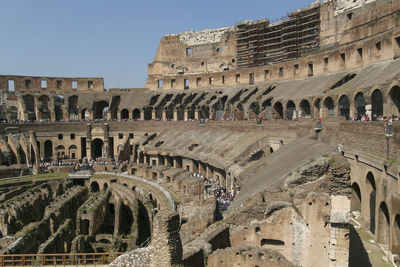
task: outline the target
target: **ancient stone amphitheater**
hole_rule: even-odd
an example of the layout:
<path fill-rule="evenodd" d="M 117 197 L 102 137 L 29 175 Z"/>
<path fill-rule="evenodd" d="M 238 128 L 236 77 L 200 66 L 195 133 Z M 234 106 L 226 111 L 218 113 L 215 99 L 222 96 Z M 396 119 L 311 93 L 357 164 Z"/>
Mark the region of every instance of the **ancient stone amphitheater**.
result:
<path fill-rule="evenodd" d="M 244 22 L 225 28 L 165 35 L 161 40 L 153 62 L 148 66 L 148 77 L 144 88 L 104 88 L 103 78 L 71 78 L 0 75 L 0 265 L 49 265 L 172 266 L 392 266 L 400 263 L 400 139 L 398 118 L 400 110 L 400 0 L 326 0 L 293 12 L 280 21 L 272 23 L 268 19 Z"/>

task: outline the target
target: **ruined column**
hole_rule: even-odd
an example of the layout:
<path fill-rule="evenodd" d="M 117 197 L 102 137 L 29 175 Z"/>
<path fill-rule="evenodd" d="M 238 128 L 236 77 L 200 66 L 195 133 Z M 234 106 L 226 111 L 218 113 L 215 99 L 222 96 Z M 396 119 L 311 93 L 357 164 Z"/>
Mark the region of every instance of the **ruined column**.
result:
<path fill-rule="evenodd" d="M 49 105 L 50 117 L 50 121 L 54 122 L 55 120 L 56 122 L 55 109 L 54 97 L 50 97 Z"/>
<path fill-rule="evenodd" d="M 174 110 L 173 113 L 173 117 L 174 121 L 178 121 L 178 114 L 177 110 Z"/>
<path fill-rule="evenodd" d="M 91 124 L 89 123 L 87 124 L 86 137 L 86 157 L 89 159 L 91 159 Z"/>
<path fill-rule="evenodd" d="M 162 120 L 166 120 L 166 110 L 162 110 Z"/>
<path fill-rule="evenodd" d="M 151 245 L 153 246 L 153 256 L 150 261 L 151 266 L 167 267 L 172 266 L 174 267 L 183 266 L 182 261 L 183 250 L 179 232 L 180 219 L 178 213 L 171 211 L 161 211 L 155 216 L 154 221 L 154 225 Z"/>
<path fill-rule="evenodd" d="M 144 121 L 145 120 L 144 115 L 144 108 L 140 113 L 140 120 Z"/>
<path fill-rule="evenodd" d="M 153 108 L 152 113 L 152 120 L 155 120 L 156 118 L 156 112 Z"/>
<path fill-rule="evenodd" d="M 187 121 L 188 119 L 188 110 L 184 110 L 184 121 Z"/>
<path fill-rule="evenodd" d="M 41 118 L 41 112 L 40 114 L 38 106 L 39 100 L 38 96 L 34 96 L 34 109 L 36 120 L 38 120 L 38 122 Z"/>
<path fill-rule="evenodd" d="M 118 196 L 117 198 L 116 196 L 115 201 L 114 207 L 115 211 L 114 226 L 113 238 L 118 238 L 119 234 L 119 228 L 121 217 L 120 219 L 121 213 L 121 201 Z"/>
<path fill-rule="evenodd" d="M 195 118 L 193 119 L 198 120 L 199 118 L 199 110 L 196 109 L 194 112 L 194 113 Z"/>

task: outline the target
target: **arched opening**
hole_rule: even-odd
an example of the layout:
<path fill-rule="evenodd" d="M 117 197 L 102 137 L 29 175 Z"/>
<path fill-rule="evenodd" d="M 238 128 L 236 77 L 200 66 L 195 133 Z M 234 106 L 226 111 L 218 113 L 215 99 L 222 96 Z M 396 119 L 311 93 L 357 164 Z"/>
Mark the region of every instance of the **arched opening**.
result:
<path fill-rule="evenodd" d="M 308 101 L 304 99 L 300 102 L 301 116 L 304 117 L 308 117 L 308 119 L 311 115 L 311 111 L 309 101 Z"/>
<path fill-rule="evenodd" d="M 104 101 L 100 101 L 98 102 L 94 102 L 94 103 L 93 111 L 94 119 L 101 119 L 106 120 L 107 118 L 108 106 L 109 106 L 108 102 Z"/>
<path fill-rule="evenodd" d="M 235 110 L 234 118 L 237 120 L 243 120 L 244 118 L 244 112 L 243 107 L 241 103 L 240 102 L 237 106 L 237 108 Z"/>
<path fill-rule="evenodd" d="M 11 107 L 8 107 L 7 112 L 8 121 L 16 121 L 18 118 L 18 111 L 17 107 L 13 106 L 9 106 Z"/>
<path fill-rule="evenodd" d="M 355 102 L 355 106 L 357 114 L 357 119 L 359 119 L 364 115 L 366 114 L 365 103 L 364 97 L 362 93 L 361 92 L 356 95 L 354 100 Z"/>
<path fill-rule="evenodd" d="M 295 120 L 297 118 L 296 111 L 296 107 L 293 101 L 289 100 L 287 103 L 286 108 L 286 116 L 287 120 Z"/>
<path fill-rule="evenodd" d="M 140 110 L 138 109 L 134 109 L 132 113 L 132 116 L 133 120 L 140 120 Z"/>
<path fill-rule="evenodd" d="M 132 231 L 132 225 L 134 221 L 134 219 L 132 211 L 128 206 L 123 203 L 121 203 L 120 215 L 123 220 L 120 220 L 119 223 L 119 234 L 125 236 L 130 235 Z"/>
<path fill-rule="evenodd" d="M 56 121 L 60 121 L 64 120 L 63 116 L 62 107 L 64 104 L 65 100 L 64 96 L 60 95 L 58 95 L 54 97 L 55 115 L 55 117 Z"/>
<path fill-rule="evenodd" d="M 173 120 L 174 118 L 174 107 L 172 104 L 170 105 L 169 106 L 165 108 L 166 115 L 166 119 L 169 120 Z"/>
<path fill-rule="evenodd" d="M 272 116 L 271 112 L 272 114 L 271 106 L 272 98 L 268 98 L 267 100 L 262 103 L 263 110 L 264 108 L 265 110 L 265 117 L 269 119 L 271 119 Z"/>
<path fill-rule="evenodd" d="M 276 119 L 283 119 L 283 106 L 280 102 L 276 102 L 273 107 L 273 118 Z"/>
<path fill-rule="evenodd" d="M 46 140 L 44 144 L 44 159 L 47 161 L 52 159 L 53 155 L 53 150 L 52 141 L 48 140 Z"/>
<path fill-rule="evenodd" d="M 93 140 L 91 144 L 91 155 L 93 159 L 101 158 L 102 157 L 102 153 L 103 145 L 104 144 L 103 140 L 97 138 Z"/>
<path fill-rule="evenodd" d="M 350 109 L 350 103 L 348 97 L 345 95 L 344 95 L 340 97 L 339 102 L 339 116 L 345 116 L 347 121 L 349 119 Z"/>
<path fill-rule="evenodd" d="M 321 104 L 321 100 L 322 99 L 318 98 L 314 101 L 313 109 L 314 117 L 317 118 L 321 116 L 320 111 Z"/>
<path fill-rule="evenodd" d="M 149 216 L 147 210 L 141 201 L 138 201 L 139 215 L 137 218 L 138 224 L 138 237 L 136 241 L 136 246 L 140 246 L 143 244 L 150 238 L 151 234 L 150 221 Z"/>
<path fill-rule="evenodd" d="M 324 109 L 324 117 L 329 117 L 327 116 L 333 117 L 335 115 L 334 110 L 334 103 L 331 97 L 327 97 L 324 101 L 323 103 Z"/>
<path fill-rule="evenodd" d="M 78 120 L 78 96 L 74 96 L 76 95 L 69 97 L 68 104 L 69 102 L 68 112 L 69 110 L 69 119 L 72 120 Z"/>
<path fill-rule="evenodd" d="M 373 172 L 368 172 L 366 180 L 367 188 L 367 192 L 369 192 L 369 220 L 370 230 L 372 234 L 375 234 L 375 216 L 376 196 L 376 188 L 374 176 L 372 173 Z"/>
<path fill-rule="evenodd" d="M 98 192 L 99 190 L 99 185 L 98 183 L 94 181 L 94 183 L 93 181 L 90 185 L 90 191 L 91 193 Z"/>
<path fill-rule="evenodd" d="M 390 227 L 389 229 L 390 222 L 390 218 L 388 210 L 388 208 L 385 202 L 382 202 L 379 207 L 378 220 L 378 228 L 377 235 L 378 233 L 377 239 L 378 243 L 385 245 L 389 245 L 389 241 Z"/>
<path fill-rule="evenodd" d="M 108 184 L 106 183 L 104 183 L 103 187 L 103 191 L 107 191 L 108 187 Z"/>
<path fill-rule="evenodd" d="M 89 120 L 90 118 L 90 113 L 88 109 L 86 108 L 82 110 L 81 113 L 81 118 L 84 120 Z"/>
<path fill-rule="evenodd" d="M 113 120 L 117 120 L 118 118 L 117 114 L 118 112 L 119 105 L 121 100 L 121 97 L 119 96 L 113 96 L 111 101 L 110 110 L 111 119 Z"/>
<path fill-rule="evenodd" d="M 40 115 L 41 119 L 48 120 L 50 120 L 50 114 L 49 105 L 50 99 L 47 95 L 43 95 L 39 97 L 38 110 L 40 113 Z"/>
<path fill-rule="evenodd" d="M 199 119 L 209 119 L 210 114 L 209 113 L 209 107 L 207 106 L 202 106 L 200 110 L 199 111 Z"/>
<path fill-rule="evenodd" d="M 77 155 L 77 146 L 75 145 L 71 145 L 69 148 L 69 152 L 68 157 L 71 159 L 75 159 Z"/>
<path fill-rule="evenodd" d="M 188 119 L 190 120 L 194 120 L 195 118 L 195 108 L 196 107 L 193 106 L 189 107 L 187 111 L 188 113 Z"/>
<path fill-rule="evenodd" d="M 400 87 L 396 85 L 397 86 L 393 86 L 390 91 L 389 94 L 392 100 L 396 107 L 398 112 L 400 112 Z"/>
<path fill-rule="evenodd" d="M 57 159 L 63 159 L 67 156 L 66 155 L 65 147 L 61 145 L 57 146 L 56 149 Z"/>
<path fill-rule="evenodd" d="M 17 150 L 18 153 L 21 161 L 21 164 L 27 164 L 26 154 L 24 150 L 21 148 L 23 147 L 19 147 Z"/>
<path fill-rule="evenodd" d="M 144 120 L 152 120 L 152 112 L 153 108 L 151 107 L 146 107 L 144 110 Z"/>
<path fill-rule="evenodd" d="M 351 210 L 354 211 L 361 211 L 361 193 L 359 185 L 355 182 L 352 184 L 352 188 L 351 205 Z"/>
<path fill-rule="evenodd" d="M 397 214 L 395 218 L 393 226 L 392 241 L 392 247 L 391 252 L 394 254 L 400 254 L 400 214 Z"/>
<path fill-rule="evenodd" d="M 281 246 L 285 245 L 285 242 L 281 240 L 271 239 L 262 239 L 260 243 L 261 247 L 276 246 Z"/>
<path fill-rule="evenodd" d="M 260 113 L 261 109 L 260 110 L 260 106 L 258 102 L 255 102 L 251 103 L 251 104 L 249 108 L 249 119 L 254 119 L 258 117 Z"/>
<path fill-rule="evenodd" d="M 35 104 L 34 97 L 31 95 L 26 95 L 22 97 L 25 103 L 26 111 L 28 116 L 27 119 L 31 121 L 36 120 L 35 108 Z"/>
<path fill-rule="evenodd" d="M 372 120 L 376 121 L 379 116 L 383 116 L 383 96 L 380 90 L 379 89 L 375 89 L 377 90 L 374 90 L 371 96 L 371 102 L 372 106 L 371 110 L 372 116 Z"/>
<path fill-rule="evenodd" d="M 129 111 L 127 109 L 123 109 L 121 112 L 121 120 L 125 120 L 129 119 Z"/>
<path fill-rule="evenodd" d="M 177 111 L 177 120 L 179 121 L 183 121 L 184 119 L 184 107 L 182 106 L 178 108 Z"/>

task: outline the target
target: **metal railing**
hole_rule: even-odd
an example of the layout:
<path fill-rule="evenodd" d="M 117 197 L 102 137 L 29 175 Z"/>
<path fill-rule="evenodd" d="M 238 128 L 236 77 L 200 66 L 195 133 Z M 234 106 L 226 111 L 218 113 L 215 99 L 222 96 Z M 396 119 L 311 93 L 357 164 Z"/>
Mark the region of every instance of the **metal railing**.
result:
<path fill-rule="evenodd" d="M 0 266 L 55 266 L 59 265 L 63 266 L 68 265 L 82 266 L 99 264 L 102 265 L 108 264 L 115 260 L 119 256 L 125 253 L 121 252 L 111 252 L 109 253 L 87 253 L 65 254 L 24 254 L 4 255 L 0 255 Z"/>

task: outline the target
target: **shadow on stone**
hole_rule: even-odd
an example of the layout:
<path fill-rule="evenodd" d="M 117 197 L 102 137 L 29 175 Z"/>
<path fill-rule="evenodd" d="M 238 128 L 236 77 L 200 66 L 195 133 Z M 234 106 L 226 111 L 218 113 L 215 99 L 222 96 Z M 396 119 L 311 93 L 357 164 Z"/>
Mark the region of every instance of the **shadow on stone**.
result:
<path fill-rule="evenodd" d="M 357 231 L 355 229 L 353 225 L 350 225 L 350 239 L 349 260 L 349 267 L 355 267 L 362 266 L 367 267 L 372 266 L 371 262 L 369 260 L 368 254 Z"/>

